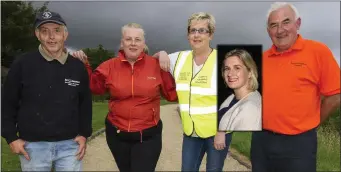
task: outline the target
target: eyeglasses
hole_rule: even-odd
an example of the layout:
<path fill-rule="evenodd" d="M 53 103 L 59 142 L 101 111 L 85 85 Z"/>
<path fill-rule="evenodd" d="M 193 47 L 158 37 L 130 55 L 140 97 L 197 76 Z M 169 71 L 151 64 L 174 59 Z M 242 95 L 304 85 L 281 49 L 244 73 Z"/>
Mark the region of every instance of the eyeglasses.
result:
<path fill-rule="evenodd" d="M 211 32 L 207 29 L 202 28 L 198 29 L 193 28 L 189 30 L 190 35 L 191 34 L 195 34 L 197 32 L 200 34 L 210 33 Z"/>

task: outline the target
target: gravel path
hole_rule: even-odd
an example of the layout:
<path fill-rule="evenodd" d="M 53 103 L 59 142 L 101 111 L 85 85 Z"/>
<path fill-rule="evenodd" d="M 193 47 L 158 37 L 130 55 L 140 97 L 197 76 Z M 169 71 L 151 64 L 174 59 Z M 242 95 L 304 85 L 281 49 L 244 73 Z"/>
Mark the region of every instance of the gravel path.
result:
<path fill-rule="evenodd" d="M 161 154 L 157 166 L 156 171 L 181 171 L 181 156 L 182 134 L 181 121 L 176 110 L 177 105 L 171 105 L 161 106 L 161 118 L 163 122 L 164 126 L 163 131 L 163 146 Z M 86 155 L 84 159 L 83 171 L 118 171 L 117 167 L 110 151 L 106 143 L 105 135 L 104 133 L 91 140 L 88 144 Z M 225 160 L 224 171 L 250 171 L 245 166 L 241 165 L 238 161 L 234 159 L 228 154 L 228 158 Z M 206 161 L 206 154 L 200 167 L 200 171 L 205 171 Z"/>

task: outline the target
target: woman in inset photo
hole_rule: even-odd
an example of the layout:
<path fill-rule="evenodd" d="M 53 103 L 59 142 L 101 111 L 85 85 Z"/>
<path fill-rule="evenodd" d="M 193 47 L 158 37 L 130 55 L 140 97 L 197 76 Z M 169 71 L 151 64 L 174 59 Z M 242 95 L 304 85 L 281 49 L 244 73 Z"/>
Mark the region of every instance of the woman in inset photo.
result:
<path fill-rule="evenodd" d="M 222 76 L 227 87 L 233 90 L 233 94 L 227 97 L 227 98 L 221 105 L 218 112 L 219 131 L 262 131 L 262 106 L 261 102 L 262 102 L 261 94 L 257 90 L 259 86 L 257 79 L 258 76 L 256 63 L 248 52 L 244 50 L 240 49 L 234 49 L 226 54 L 221 68 Z"/>

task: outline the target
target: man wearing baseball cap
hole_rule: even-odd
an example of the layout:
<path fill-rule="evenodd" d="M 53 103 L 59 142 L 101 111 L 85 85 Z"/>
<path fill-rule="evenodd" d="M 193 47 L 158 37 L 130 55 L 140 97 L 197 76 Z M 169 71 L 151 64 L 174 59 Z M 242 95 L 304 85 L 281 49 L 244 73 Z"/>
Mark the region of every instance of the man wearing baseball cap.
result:
<path fill-rule="evenodd" d="M 2 101 L 2 135 L 6 140 L 10 146 L 13 152 L 19 155 L 21 163 L 21 167 L 23 171 L 50 171 L 53 165 L 56 171 L 81 171 L 82 159 L 85 153 L 86 145 L 86 139 L 91 135 L 92 131 L 91 123 L 92 119 L 92 108 L 91 93 L 89 87 L 88 75 L 82 62 L 70 56 L 67 52 L 64 44 L 68 36 L 68 32 L 66 27 L 66 23 L 58 13 L 48 11 L 37 14 L 34 24 L 35 30 L 35 34 L 40 43 L 38 50 L 26 53 L 16 58 L 11 67 L 5 82 Z"/>

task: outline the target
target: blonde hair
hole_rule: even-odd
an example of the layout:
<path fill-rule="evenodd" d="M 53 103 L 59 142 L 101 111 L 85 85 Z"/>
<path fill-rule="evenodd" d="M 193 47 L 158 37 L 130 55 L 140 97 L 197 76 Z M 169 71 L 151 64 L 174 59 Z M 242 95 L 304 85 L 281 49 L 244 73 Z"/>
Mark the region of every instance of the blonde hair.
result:
<path fill-rule="evenodd" d="M 149 54 L 149 49 L 147 45 L 145 45 L 144 49 L 144 53 L 147 54 Z"/>
<path fill-rule="evenodd" d="M 140 24 L 136 23 L 129 23 L 125 25 L 121 28 L 122 35 L 123 35 L 125 30 L 129 28 L 132 28 L 141 29 L 143 33 L 143 36 L 145 36 L 145 33 L 143 28 Z"/>
<path fill-rule="evenodd" d="M 240 49 L 235 49 L 233 50 L 228 52 L 225 56 L 222 66 L 221 71 L 222 71 L 222 75 L 224 78 L 224 64 L 226 59 L 233 56 L 237 56 L 243 63 L 246 67 L 249 72 L 251 72 L 251 78 L 249 82 L 248 88 L 253 91 L 257 90 L 259 86 L 258 79 L 257 81 L 258 76 L 257 67 L 255 62 L 252 57 L 246 50 Z"/>
<path fill-rule="evenodd" d="M 187 31 L 189 34 L 190 27 L 192 23 L 192 21 L 199 21 L 206 20 L 208 21 L 208 25 L 209 33 L 212 34 L 215 32 L 215 28 L 216 22 L 214 16 L 208 13 L 204 12 L 197 12 L 199 13 L 195 13 L 190 16 L 188 20 L 188 24 Z"/>

